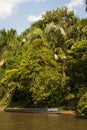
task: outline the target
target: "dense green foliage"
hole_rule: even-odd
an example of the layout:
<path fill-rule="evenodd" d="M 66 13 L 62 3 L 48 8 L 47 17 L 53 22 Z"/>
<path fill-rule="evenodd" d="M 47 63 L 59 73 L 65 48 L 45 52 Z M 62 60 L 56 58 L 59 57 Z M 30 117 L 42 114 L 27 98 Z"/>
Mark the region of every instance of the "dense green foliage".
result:
<path fill-rule="evenodd" d="M 87 119 L 87 90 L 84 95 L 81 97 L 77 107 L 78 109 L 78 114 L 83 117 L 86 117 Z"/>
<path fill-rule="evenodd" d="M 51 107 L 65 105 L 70 98 L 73 97 L 79 100 L 80 99 L 78 107 L 78 112 L 82 113 L 83 113 L 82 109 L 86 104 L 84 99 L 84 105 L 80 105 L 82 104 L 81 100 L 83 100 L 87 85 L 87 28 L 87 19 L 80 19 L 75 16 L 73 11 L 69 11 L 64 6 L 64 8 L 51 11 L 47 11 L 42 17 L 42 19 L 35 23 L 28 29 L 26 29 L 19 37 L 15 30 L 11 29 L 7 31 L 3 30 L 0 30 L 0 87 L 0 98 L 1 102 L 4 99 L 9 105 L 13 104 L 30 107 Z"/>

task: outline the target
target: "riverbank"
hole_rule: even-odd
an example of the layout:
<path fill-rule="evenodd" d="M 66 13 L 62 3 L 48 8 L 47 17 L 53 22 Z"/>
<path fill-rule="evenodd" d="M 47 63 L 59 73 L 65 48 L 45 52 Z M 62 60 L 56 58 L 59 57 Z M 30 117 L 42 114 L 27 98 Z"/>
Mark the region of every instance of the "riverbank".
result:
<path fill-rule="evenodd" d="M 57 113 L 59 114 L 67 114 L 72 115 L 76 115 L 76 112 L 73 110 L 62 110 Z"/>
<path fill-rule="evenodd" d="M 5 107 L 0 107 L 0 111 L 4 111 Z"/>

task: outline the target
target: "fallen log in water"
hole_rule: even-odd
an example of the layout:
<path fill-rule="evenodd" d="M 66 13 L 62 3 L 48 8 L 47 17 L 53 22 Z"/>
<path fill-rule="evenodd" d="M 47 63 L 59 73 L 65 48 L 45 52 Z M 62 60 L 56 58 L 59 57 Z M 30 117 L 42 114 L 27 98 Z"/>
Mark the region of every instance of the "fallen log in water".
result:
<path fill-rule="evenodd" d="M 7 112 L 25 112 L 34 113 L 39 112 L 43 112 L 46 113 L 44 112 L 49 113 L 56 113 L 64 108 L 62 107 L 57 107 L 55 108 L 5 108 L 4 111 Z"/>

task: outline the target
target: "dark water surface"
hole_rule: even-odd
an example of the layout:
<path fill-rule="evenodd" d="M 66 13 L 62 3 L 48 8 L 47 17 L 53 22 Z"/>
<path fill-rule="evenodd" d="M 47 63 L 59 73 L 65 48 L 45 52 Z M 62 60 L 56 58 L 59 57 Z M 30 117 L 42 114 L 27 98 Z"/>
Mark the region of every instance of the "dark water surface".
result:
<path fill-rule="evenodd" d="M 31 113 L 12 113 L 4 112 L 0 112 L 0 130 L 87 130 L 87 120 L 85 119 L 79 119 L 74 116 L 70 115 L 51 114 Z"/>

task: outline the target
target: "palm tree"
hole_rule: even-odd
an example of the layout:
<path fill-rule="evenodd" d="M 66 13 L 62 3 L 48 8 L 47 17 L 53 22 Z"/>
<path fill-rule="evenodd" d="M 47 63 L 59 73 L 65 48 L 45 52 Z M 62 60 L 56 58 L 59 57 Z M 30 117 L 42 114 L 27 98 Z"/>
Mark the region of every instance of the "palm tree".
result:
<path fill-rule="evenodd" d="M 86 12 L 87 10 L 87 0 L 85 0 L 86 8 Z"/>
<path fill-rule="evenodd" d="M 14 50 L 14 52 L 15 52 L 18 46 L 17 35 L 17 34 L 16 30 L 12 29 L 11 29 L 7 31 L 7 38 L 8 46 L 9 48 Z"/>
<path fill-rule="evenodd" d="M 3 47 L 7 44 L 6 41 L 6 36 L 7 38 L 5 29 L 1 29 L 3 30 L 0 30 L 0 47 Z M 1 49 L 2 48 L 0 48 L 0 49 Z"/>

